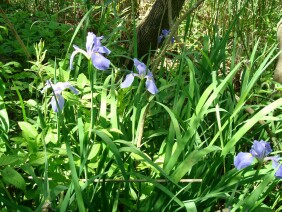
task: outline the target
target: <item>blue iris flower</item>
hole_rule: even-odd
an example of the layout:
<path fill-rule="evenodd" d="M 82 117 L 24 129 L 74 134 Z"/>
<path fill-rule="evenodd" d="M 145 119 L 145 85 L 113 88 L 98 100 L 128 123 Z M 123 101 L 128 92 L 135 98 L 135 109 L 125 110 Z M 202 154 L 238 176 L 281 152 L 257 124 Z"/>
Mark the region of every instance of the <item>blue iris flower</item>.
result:
<path fill-rule="evenodd" d="M 278 156 L 267 157 L 272 151 L 271 147 L 269 142 L 266 142 L 262 140 L 260 141 L 255 140 L 250 151 L 251 152 L 239 152 L 235 158 L 234 160 L 234 164 L 236 168 L 236 169 L 240 170 L 249 166 L 252 164 L 255 158 L 260 162 L 258 163 L 263 163 L 263 161 L 271 160 L 273 168 L 277 168 L 275 175 L 278 178 L 282 178 L 282 168 L 280 164 L 279 163 L 280 157 Z"/>
<path fill-rule="evenodd" d="M 257 141 L 255 140 L 253 145 L 250 151 L 250 153 L 244 152 L 240 152 L 235 158 L 234 163 L 235 167 L 239 170 L 251 165 L 254 159 L 256 158 L 259 162 L 263 162 L 264 158 L 269 154 L 273 151 L 272 150 L 269 142 L 262 141 Z"/>
<path fill-rule="evenodd" d="M 160 44 L 163 39 L 164 38 L 168 36 L 170 32 L 170 30 L 164 29 L 163 29 L 160 36 L 158 38 L 158 44 L 159 42 Z M 175 39 L 173 36 L 171 39 L 171 43 L 173 44 L 175 40 Z"/>
<path fill-rule="evenodd" d="M 70 58 L 70 68 L 72 71 L 73 67 L 73 61 L 74 57 L 77 53 L 81 53 L 85 55 L 88 59 L 91 59 L 93 65 L 96 69 L 101 70 L 105 70 L 109 68 L 110 64 L 110 60 L 109 60 L 102 55 L 104 54 L 108 55 L 112 52 L 109 49 L 101 44 L 101 39 L 102 41 L 103 37 L 104 36 L 98 37 L 93 33 L 89 31 L 87 36 L 86 43 L 86 51 L 82 50 L 82 49 L 75 45 L 73 45 L 73 46 L 75 50 L 72 54 Z"/>
<path fill-rule="evenodd" d="M 132 72 L 128 74 L 127 74 L 125 79 L 121 84 L 121 88 L 126 88 L 132 85 L 135 76 L 141 79 L 147 78 L 146 79 L 146 89 L 153 95 L 157 93 L 158 91 L 157 87 L 156 87 L 152 72 L 148 69 L 147 69 L 146 65 L 135 58 L 134 59 L 134 65 L 136 68 L 138 72 L 138 74 Z"/>
<path fill-rule="evenodd" d="M 42 90 L 41 93 L 45 92 L 48 88 L 52 88 L 55 95 L 52 96 L 51 101 L 51 105 L 54 112 L 59 112 L 59 110 L 62 110 L 64 105 L 65 101 L 62 95 L 61 96 L 62 91 L 69 88 L 74 94 L 78 94 L 77 88 L 76 90 L 69 82 L 59 82 L 55 84 L 54 84 L 49 80 L 48 79 L 45 86 Z M 59 109 L 58 107 L 59 105 Z"/>

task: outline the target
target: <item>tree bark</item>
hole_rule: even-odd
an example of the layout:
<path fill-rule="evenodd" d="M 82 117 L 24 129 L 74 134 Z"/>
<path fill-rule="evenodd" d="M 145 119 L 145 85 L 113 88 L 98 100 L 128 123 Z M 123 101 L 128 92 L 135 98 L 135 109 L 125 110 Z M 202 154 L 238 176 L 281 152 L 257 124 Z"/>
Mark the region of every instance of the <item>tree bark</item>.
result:
<path fill-rule="evenodd" d="M 274 72 L 274 80 L 280 83 L 282 83 L 282 53 L 281 53 L 278 58 L 278 60 L 275 71 Z M 281 19 L 277 26 L 277 36 L 279 44 L 279 51 L 282 51 L 282 19 Z"/>
<path fill-rule="evenodd" d="M 137 28 L 137 37 L 138 59 L 144 56 L 143 62 L 147 62 L 148 56 L 149 51 L 151 50 L 151 55 L 153 55 L 158 45 L 158 38 L 162 29 L 170 29 L 170 20 L 174 21 L 178 17 L 183 5 L 186 0 L 156 0 L 149 13 L 145 19 L 141 22 Z"/>

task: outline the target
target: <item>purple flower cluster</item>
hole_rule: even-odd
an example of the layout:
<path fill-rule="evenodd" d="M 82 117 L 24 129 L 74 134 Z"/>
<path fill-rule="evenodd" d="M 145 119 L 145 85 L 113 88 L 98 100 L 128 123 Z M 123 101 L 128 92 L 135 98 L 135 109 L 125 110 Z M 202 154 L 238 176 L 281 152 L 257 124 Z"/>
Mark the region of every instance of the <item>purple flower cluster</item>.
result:
<path fill-rule="evenodd" d="M 278 178 L 282 178 L 282 167 L 279 163 L 280 156 L 276 156 L 268 157 L 268 156 L 272 151 L 271 147 L 269 142 L 266 142 L 262 140 L 260 141 L 255 140 L 250 151 L 251 152 L 239 152 L 235 158 L 234 160 L 234 164 L 236 168 L 236 169 L 240 170 L 249 166 L 253 163 L 254 159 L 257 159 L 258 162 L 262 164 L 265 161 L 271 160 L 272 161 L 272 165 L 274 169 L 277 169 L 275 176 Z"/>
<path fill-rule="evenodd" d="M 73 62 L 74 58 L 77 53 L 81 53 L 89 60 L 91 60 L 92 64 L 96 69 L 104 71 L 108 69 L 110 65 L 110 60 L 103 56 L 108 55 L 112 52 L 109 49 L 101 44 L 101 40 L 102 40 L 104 36 L 98 37 L 92 32 L 88 32 L 86 40 L 86 51 L 82 49 L 75 45 L 73 45 L 74 49 L 75 49 L 70 58 L 70 69 L 73 70 Z M 148 69 L 145 64 L 134 58 L 134 64 L 138 72 L 138 74 L 132 72 L 126 76 L 125 80 L 121 83 L 121 88 L 126 88 L 130 86 L 133 82 L 135 77 L 142 79 L 146 78 L 146 88 L 150 93 L 154 95 L 158 92 L 153 76 L 152 72 Z M 49 80 L 47 80 L 46 84 L 41 93 L 45 92 L 48 88 L 52 88 L 54 93 L 51 99 L 52 108 L 54 112 L 58 112 L 62 110 L 64 105 L 65 101 L 62 95 L 61 96 L 62 91 L 68 88 L 72 90 L 76 95 L 79 92 L 72 86 L 71 86 L 69 82 L 59 82 L 54 84 Z M 164 31 L 165 35 L 163 36 L 167 36 L 169 32 Z"/>
<path fill-rule="evenodd" d="M 72 54 L 70 58 L 70 69 L 73 69 L 73 63 L 74 57 L 77 53 L 81 53 L 85 55 L 88 59 L 91 59 L 91 61 L 94 67 L 99 70 L 105 70 L 109 68 L 110 64 L 110 60 L 109 60 L 102 55 L 104 54 L 108 55 L 112 52 L 107 48 L 108 47 L 102 46 L 101 41 L 104 37 L 97 37 L 94 33 L 90 32 L 89 31 L 87 36 L 86 43 L 86 52 L 75 45 L 73 46 L 75 50 Z M 121 88 L 125 88 L 129 87 L 133 83 L 134 77 L 137 77 L 141 79 L 146 78 L 146 87 L 149 92 L 154 95 L 158 92 L 158 90 L 155 84 L 155 83 L 152 72 L 148 69 L 147 68 L 145 64 L 139 61 L 135 58 L 134 59 L 134 64 L 138 72 L 138 74 L 131 72 L 131 73 L 127 75 L 124 81 L 121 85 Z M 170 32 L 166 30 L 163 30 L 163 36 L 167 36 Z"/>

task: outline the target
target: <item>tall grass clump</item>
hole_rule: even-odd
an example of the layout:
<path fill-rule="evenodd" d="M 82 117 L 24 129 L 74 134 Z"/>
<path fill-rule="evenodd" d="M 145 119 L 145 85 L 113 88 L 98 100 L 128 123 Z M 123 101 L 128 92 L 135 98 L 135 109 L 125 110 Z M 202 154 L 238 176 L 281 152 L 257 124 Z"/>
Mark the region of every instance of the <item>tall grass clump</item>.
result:
<path fill-rule="evenodd" d="M 76 1 L 67 3 L 63 1 L 32 1 L 36 8 L 40 8 L 45 20 L 37 20 L 31 25 L 51 23 L 46 33 L 52 34 L 53 26 L 64 26 L 69 29 L 62 34 L 58 34 L 56 39 L 67 41 L 60 49 L 55 42 L 47 41 L 43 37 L 31 46 L 27 40 L 32 40 L 37 36 L 25 37 L 26 30 L 20 31 L 16 23 L 10 22 L 31 54 L 30 60 L 23 62 L 23 56 L 18 62 L 8 47 L 0 63 L 0 208 L 4 211 L 196 211 L 215 211 L 223 209 L 233 211 L 281 211 L 280 191 L 281 166 L 279 161 L 282 99 L 279 95 L 279 85 L 272 82 L 271 75 L 278 53 L 273 27 L 280 17 L 277 8 L 282 9 L 278 2 L 250 1 L 206 1 L 178 25 L 176 20 L 172 33 L 156 53 L 151 55 L 148 63 L 144 64 L 137 54 L 136 17 L 139 8 L 137 2 L 121 1 Z M 4 46 L 11 44 L 11 38 L 3 29 L 0 39 Z M 9 6 L 6 18 L 14 19 L 10 11 L 19 6 L 20 0 Z M 196 2 L 192 1 L 184 6 L 185 13 Z M 18 56 L 22 56 L 21 46 L 13 45 L 18 51 Z M 21 10 L 33 10 L 27 4 L 23 4 Z M 132 68 L 126 66 L 129 60 L 133 64 Z M 176 39 L 173 45 L 170 40 L 173 35 Z M 267 37 L 265 30 L 274 35 Z M 56 51 L 50 54 L 48 47 Z M 72 17 L 71 21 L 61 17 Z"/>

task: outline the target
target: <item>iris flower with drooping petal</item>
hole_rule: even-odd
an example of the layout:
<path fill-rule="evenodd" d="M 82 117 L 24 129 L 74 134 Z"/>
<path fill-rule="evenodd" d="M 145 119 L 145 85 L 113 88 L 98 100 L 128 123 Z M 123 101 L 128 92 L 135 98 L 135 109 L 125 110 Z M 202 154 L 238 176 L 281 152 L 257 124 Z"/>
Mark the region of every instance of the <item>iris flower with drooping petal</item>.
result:
<path fill-rule="evenodd" d="M 242 152 L 238 153 L 234 160 L 234 164 L 236 168 L 236 169 L 240 170 L 249 166 L 252 164 L 255 158 L 261 163 L 264 161 L 272 160 L 272 166 L 275 170 L 277 167 L 277 170 L 275 174 L 275 177 L 280 178 L 282 179 L 282 167 L 279 163 L 280 158 L 279 155 L 268 157 L 267 157 L 272 151 L 271 147 L 269 142 L 266 142 L 262 140 L 261 141 L 257 141 L 255 140 L 253 145 L 250 151 L 250 153 L 246 152 Z"/>
<path fill-rule="evenodd" d="M 147 69 L 146 65 L 135 58 L 134 59 L 134 65 L 136 68 L 138 72 L 138 74 L 132 72 L 128 74 L 127 74 L 125 79 L 121 84 L 121 88 L 126 88 L 132 85 L 135 76 L 140 78 L 141 79 L 147 78 L 146 79 L 146 84 L 145 82 L 146 88 L 150 93 L 154 95 L 155 94 L 159 91 L 158 90 L 155 84 L 155 82 L 153 76 L 153 75 L 149 69 Z"/>
<path fill-rule="evenodd" d="M 73 46 L 75 50 L 72 54 L 70 58 L 70 68 L 72 71 L 73 67 L 73 61 L 74 57 L 77 53 L 81 53 L 85 55 L 88 59 L 91 59 L 93 65 L 96 69 L 101 70 L 105 70 L 109 68 L 110 64 L 110 60 L 109 60 L 102 55 L 104 54 L 108 55 L 112 52 L 107 48 L 108 47 L 102 46 L 101 41 L 103 38 L 103 36 L 99 37 L 97 37 L 94 33 L 90 32 L 88 32 L 86 43 L 86 51 L 82 50 L 78 46 L 74 45 Z"/>
<path fill-rule="evenodd" d="M 65 101 L 62 95 L 61 96 L 62 91 L 69 88 L 74 94 L 78 94 L 77 88 L 76 90 L 69 82 L 59 82 L 55 84 L 52 83 L 51 80 L 47 80 L 46 83 L 45 87 L 42 89 L 41 93 L 45 92 L 48 88 L 52 88 L 55 95 L 55 96 L 53 95 L 51 99 L 51 105 L 54 112 L 59 112 L 59 110 L 62 110 L 64 105 Z M 59 105 L 59 109 L 58 107 Z"/>
<path fill-rule="evenodd" d="M 234 162 L 235 167 L 239 170 L 251 165 L 255 157 L 259 162 L 263 162 L 264 158 L 266 158 L 272 151 L 271 147 L 269 142 L 266 142 L 262 140 L 261 141 L 257 141 L 255 140 L 253 145 L 250 151 L 250 153 L 245 152 L 241 152 L 235 157 Z"/>

